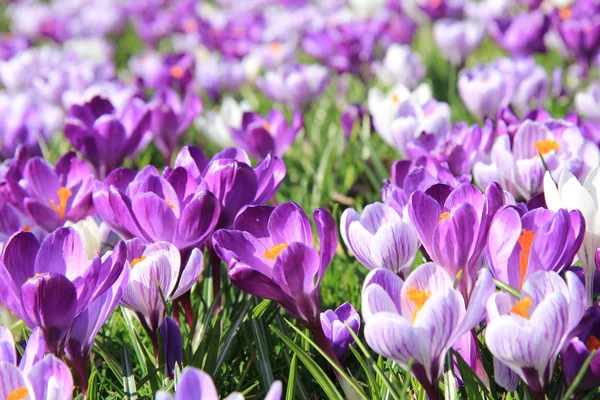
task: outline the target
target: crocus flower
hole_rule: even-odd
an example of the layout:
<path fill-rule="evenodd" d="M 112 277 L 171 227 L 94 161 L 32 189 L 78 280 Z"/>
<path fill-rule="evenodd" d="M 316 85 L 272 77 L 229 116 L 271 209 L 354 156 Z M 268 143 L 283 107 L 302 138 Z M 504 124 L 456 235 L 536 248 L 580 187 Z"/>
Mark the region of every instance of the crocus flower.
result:
<path fill-rule="evenodd" d="M 535 11 L 524 12 L 514 17 L 510 17 L 494 20 L 491 25 L 491 33 L 495 40 L 508 52 L 514 57 L 519 57 L 528 56 L 538 52 L 545 52 L 544 36 L 550 26 L 550 18 L 540 10 Z"/>
<path fill-rule="evenodd" d="M 360 329 L 360 317 L 350 302 L 346 302 L 334 310 L 327 310 L 321 314 L 321 324 L 325 335 L 329 341 L 337 357 L 340 359 L 346 354 L 350 346 L 354 344 L 354 340 L 348 329 L 350 329 L 358 336 Z"/>
<path fill-rule="evenodd" d="M 193 56 L 189 54 L 171 54 L 163 56 L 153 53 L 147 53 L 138 58 L 134 58 L 128 63 L 133 74 L 142 79 L 144 84 L 155 89 L 171 88 L 185 94 L 193 80 L 194 76 L 195 60 Z"/>
<path fill-rule="evenodd" d="M 163 89 L 157 93 L 148 105 L 151 111 L 151 124 L 150 129 L 154 138 L 156 145 L 163 155 L 167 164 L 170 164 L 173 152 L 180 138 L 190 126 L 195 118 L 202 112 L 203 108 L 202 103 L 200 98 L 194 94 L 188 93 L 181 99 L 179 95 L 174 91 L 170 89 Z"/>
<path fill-rule="evenodd" d="M 337 245 L 337 232 L 335 222 L 330 214 L 322 209 L 315 210 L 314 217 L 320 240 L 320 253 L 313 247 L 312 230 L 308 217 L 296 203 L 286 202 L 275 207 L 261 206 L 248 206 L 239 213 L 235 220 L 232 230 L 218 230 L 213 236 L 213 245 L 217 254 L 228 265 L 228 276 L 234 285 L 253 295 L 276 301 L 291 315 L 309 327 L 321 329 L 319 320 L 320 312 L 319 283 L 331 261 Z"/>
<path fill-rule="evenodd" d="M 582 117 L 600 121 L 600 82 L 593 82 L 585 91 L 581 91 L 576 93 L 574 101 L 576 110 Z"/>
<path fill-rule="evenodd" d="M 243 113 L 247 111 L 251 111 L 250 105 L 243 101 L 238 104 L 232 97 L 227 96 L 223 98 L 218 112 L 211 110 L 207 110 L 200 116 L 196 118 L 195 123 L 199 130 L 207 136 L 211 140 L 223 148 L 229 147 L 234 145 L 231 133 L 231 129 L 239 129 L 241 126 Z"/>
<path fill-rule="evenodd" d="M 454 18 L 461 17 L 463 12 L 463 8 L 465 4 L 465 0 L 419 0 L 415 2 L 419 9 L 423 12 L 432 20 L 437 20 L 441 18 Z"/>
<path fill-rule="evenodd" d="M 426 68 L 419 54 L 411 50 L 410 46 L 406 46 L 394 44 L 387 48 L 384 59 L 380 62 L 375 61 L 372 65 L 373 71 L 381 83 L 387 86 L 392 86 L 398 84 L 403 85 L 412 90 L 416 88 L 421 81 L 425 76 Z"/>
<path fill-rule="evenodd" d="M 85 162 L 78 159 L 74 152 L 69 152 L 58 160 L 54 168 L 40 157 L 35 157 L 28 160 L 23 170 L 22 179 L 18 180 L 6 176 L 7 189 L 13 192 L 14 199 L 19 202 L 11 203 L 16 207 L 22 209 L 34 223 L 49 232 L 63 225 L 67 221 L 75 222 L 85 218 L 93 212 L 92 197 L 92 189 L 94 178 Z"/>
<path fill-rule="evenodd" d="M 166 242 L 157 242 L 145 246 L 138 238 L 127 242 L 127 258 L 128 264 L 131 269 L 129 281 L 121 299 L 122 304 L 137 313 L 145 327 L 149 332 L 154 340 L 159 327 L 165 318 L 165 308 L 163 300 L 171 301 L 176 299 L 191 289 L 203 269 L 203 259 L 202 252 L 196 248 L 192 249 L 187 260 L 182 260 L 181 254 L 173 244 Z"/>
<path fill-rule="evenodd" d="M 525 382 L 537 398 L 543 398 L 553 373 L 556 358 L 567 339 L 568 335 L 579 322 L 584 314 L 586 301 L 584 287 L 574 273 L 566 271 L 566 282 L 554 271 L 538 271 L 528 277 L 523 284 L 520 300 L 517 300 L 505 292 L 499 292 L 492 295 L 487 302 L 488 323 L 485 334 L 486 345 L 494 357 L 517 374 Z"/>
<path fill-rule="evenodd" d="M 176 363 L 181 368 L 183 356 L 183 349 L 181 331 L 175 320 L 167 316 L 159 327 L 159 331 L 163 347 L 163 353 L 166 364 L 167 373 L 171 379 L 174 377 L 174 371 Z"/>
<path fill-rule="evenodd" d="M 357 103 L 353 103 L 355 104 L 350 104 L 345 107 L 341 117 L 341 126 L 347 139 L 350 138 L 354 129 L 355 125 L 362 126 L 364 117 L 368 115 L 370 117 L 369 112 L 365 107 Z M 373 130 L 373 124 L 371 118 L 369 119 L 370 129 Z"/>
<path fill-rule="evenodd" d="M 259 89 L 270 99 L 281 103 L 289 107 L 296 108 L 306 107 L 309 103 L 319 97 L 326 88 L 329 82 L 329 74 L 326 67 L 316 64 L 309 65 L 296 65 L 282 70 L 266 72 L 264 78 L 259 78 L 256 83 Z"/>
<path fill-rule="evenodd" d="M 219 397 L 215 386 L 210 376 L 206 373 L 198 369 L 190 367 L 186 367 L 182 372 L 174 396 L 162 391 L 157 392 L 154 400 L 217 400 Z M 282 386 L 280 381 L 275 381 L 271 386 L 269 391 L 264 398 L 266 400 L 280 400 L 282 395 Z M 239 393 L 232 393 L 223 400 L 243 400 L 244 396 Z"/>
<path fill-rule="evenodd" d="M 488 186 L 484 195 L 478 188 L 471 184 L 464 184 L 453 190 L 448 187 L 444 188 L 439 185 L 424 192 L 417 191 L 411 195 L 407 208 L 408 215 L 424 248 L 433 261 L 442 266 L 455 279 L 462 270 L 462 276 L 457 288 L 468 298 L 475 284 L 476 274 L 482 253 L 486 245 L 490 223 L 497 209 L 504 204 L 504 194 L 499 185 L 494 183 Z"/>
<path fill-rule="evenodd" d="M 276 192 L 286 175 L 285 165 L 281 159 L 269 155 L 254 168 L 251 167 L 251 163 L 245 151 L 234 148 L 225 149 L 208 161 L 200 149 L 190 146 L 185 146 L 178 154 L 175 161 L 175 169 L 167 172 L 168 179 L 171 180 L 171 175 L 180 167 L 186 170 L 188 181 L 185 191 L 186 195 L 197 190 L 207 190 L 214 194 L 220 203 L 220 215 L 217 228 L 231 228 L 236 214 L 247 204 L 265 204 Z"/>
<path fill-rule="evenodd" d="M 99 178 L 104 178 L 109 172 L 122 165 L 125 158 L 132 155 L 139 146 L 143 136 L 150 127 L 151 114 L 147 108 L 132 100 L 126 108 L 118 114 L 110 101 L 100 97 L 96 97 L 84 105 L 76 105 L 72 107 L 65 125 L 65 135 L 71 143 L 94 167 Z"/>
<path fill-rule="evenodd" d="M 233 138 L 239 146 L 258 159 L 264 159 L 268 154 L 272 154 L 277 157 L 282 157 L 294 141 L 303 124 L 302 114 L 299 110 L 295 112 L 291 125 L 288 126 L 285 116 L 281 111 L 274 109 L 265 117 L 253 112 L 244 112 L 240 129 L 231 129 Z"/>
<path fill-rule="evenodd" d="M 466 58 L 476 49 L 481 45 L 486 33 L 485 27 L 482 22 L 474 20 L 464 20 L 440 19 L 434 23 L 433 29 L 434 39 L 435 43 L 440 49 L 445 59 L 451 62 L 454 66 L 458 68 L 464 65 Z"/>
<path fill-rule="evenodd" d="M 0 397 L 7 400 L 28 399 L 60 399 L 71 400 L 73 393 L 73 381 L 70 370 L 64 362 L 52 355 L 44 356 L 44 337 L 38 329 L 33 330 L 27 342 L 27 346 L 18 364 L 15 344 L 12 334 L 8 328 L 0 326 L 0 383 L 1 381 Z"/>
<path fill-rule="evenodd" d="M 0 273 L 3 288 L 0 292 L 0 298 L 7 307 L 30 327 L 39 327 L 44 335 L 47 351 L 59 355 L 62 351 L 66 339 L 76 320 L 92 303 L 112 287 L 122 274 L 125 262 L 125 251 L 124 244 L 119 245 L 114 255 L 103 261 L 99 255 L 89 262 L 81 237 L 71 228 L 59 228 L 45 238 L 41 245 L 33 234 L 26 232 L 20 232 L 11 237 L 4 248 L 0 265 Z"/>
<path fill-rule="evenodd" d="M 427 263 L 422 265 L 413 271 L 404 282 L 397 275 L 386 269 L 378 269 L 371 271 L 365 280 L 362 291 L 362 309 L 365 326 L 364 334 L 368 345 L 377 353 L 398 363 L 405 369 L 410 361 L 414 360 L 411 371 L 425 389 L 430 399 L 434 400 L 439 399 L 438 379 L 442 371 L 446 354 L 452 345 L 463 335 L 479 324 L 485 315 L 485 303 L 495 290 L 490 272 L 484 269 L 480 271 L 470 299 L 467 305 L 460 292 L 453 287 L 454 279 L 441 267 L 433 263 Z"/>
<path fill-rule="evenodd" d="M 197 184 L 188 190 L 187 185 L 188 179 L 195 182 L 184 168 L 176 168 L 169 173 L 167 177 L 161 176 L 154 166 L 147 166 L 139 172 L 124 168 L 115 169 L 103 182 L 98 182 L 93 198 L 98 213 L 103 220 L 124 239 L 138 238 L 147 243 L 166 241 L 173 243 L 177 248 L 183 251 L 203 244 L 212 232 L 218 220 L 221 208 L 216 197 L 207 190 L 197 190 Z"/>
<path fill-rule="evenodd" d="M 508 105 L 506 94 L 507 89 L 506 83 L 502 74 L 498 69 L 490 66 L 480 66 L 469 70 L 462 70 L 459 75 L 458 82 L 458 90 L 461 98 L 470 112 L 476 116 L 482 119 L 486 117 L 494 118 L 500 109 Z"/>
<path fill-rule="evenodd" d="M 596 269 L 595 255 L 600 243 L 600 224 L 598 223 L 600 212 L 598 208 L 600 192 L 600 168 L 596 168 L 587 175 L 583 186 L 574 175 L 567 170 L 563 170 L 558 181 L 558 187 L 548 171 L 544 177 L 544 194 L 548 209 L 556 211 L 561 208 L 565 208 L 569 210 L 580 210 L 585 220 L 585 236 L 583 244 L 577 254 L 585 275 L 585 285 L 588 296 L 588 305 L 592 305 L 592 297 L 594 273 Z"/>
<path fill-rule="evenodd" d="M 570 333 L 565 345 L 561 351 L 562 368 L 564 372 L 567 383 L 570 387 L 574 381 L 591 352 L 600 348 L 600 307 L 594 306 L 587 309 L 578 326 Z M 600 385 L 600 353 L 596 353 L 582 379 L 577 387 L 577 391 L 584 391 L 592 389 Z"/>
<path fill-rule="evenodd" d="M 390 270 L 404 278 L 408 275 L 419 246 L 418 238 L 411 225 L 403 221 L 400 215 L 390 206 L 378 202 L 366 206 L 361 216 L 353 208 L 346 209 L 342 215 L 340 223 L 340 231 L 345 244 L 351 249 L 357 259 L 368 269 L 385 268 Z"/>
<path fill-rule="evenodd" d="M 555 212 L 542 208 L 536 208 L 523 214 L 519 208 L 512 206 L 506 206 L 497 211 L 490 225 L 487 248 L 488 261 L 492 272 L 496 278 L 520 290 L 527 278 L 540 270 L 560 272 L 565 268 L 570 267 L 573 260 L 583 241 L 585 230 L 585 222 L 580 212 L 576 210 L 569 212 L 563 208 Z"/>

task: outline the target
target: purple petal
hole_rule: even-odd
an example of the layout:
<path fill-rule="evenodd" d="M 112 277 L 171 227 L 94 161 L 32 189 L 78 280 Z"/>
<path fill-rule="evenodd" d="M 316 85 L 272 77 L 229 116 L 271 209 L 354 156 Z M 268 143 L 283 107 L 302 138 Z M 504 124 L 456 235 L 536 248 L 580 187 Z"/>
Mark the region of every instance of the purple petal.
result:
<path fill-rule="evenodd" d="M 287 202 L 279 205 L 274 209 L 269 219 L 268 227 L 273 243 L 278 244 L 285 243 L 290 244 L 296 242 L 303 243 L 308 246 L 312 246 L 312 230 L 309 219 L 306 214 L 299 205 L 293 202 Z"/>

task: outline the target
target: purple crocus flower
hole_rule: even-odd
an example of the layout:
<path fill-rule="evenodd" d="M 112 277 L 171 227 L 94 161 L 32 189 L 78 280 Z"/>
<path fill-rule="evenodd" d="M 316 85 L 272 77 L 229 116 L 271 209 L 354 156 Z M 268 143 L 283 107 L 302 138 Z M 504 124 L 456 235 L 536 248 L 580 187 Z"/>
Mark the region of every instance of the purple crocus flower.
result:
<path fill-rule="evenodd" d="M 52 231 L 61 226 L 67 221 L 76 222 L 87 217 L 93 213 L 92 190 L 94 178 L 85 162 L 78 159 L 74 152 L 69 152 L 59 159 L 54 168 L 40 157 L 35 157 L 28 160 L 23 170 L 21 180 L 15 179 L 18 174 L 11 176 L 6 175 L 6 190 L 13 192 L 7 197 L 12 204 L 27 214 L 33 222 L 48 232 Z"/>
<path fill-rule="evenodd" d="M 175 320 L 167 316 L 159 328 L 160 335 L 163 346 L 163 353 L 166 364 L 167 373 L 171 379 L 173 379 L 175 366 L 177 363 L 181 369 L 183 354 L 182 336 L 180 329 Z"/>
<path fill-rule="evenodd" d="M 358 336 L 360 329 L 360 317 L 350 302 L 346 302 L 334 310 L 327 310 L 321 314 L 321 325 L 324 333 L 339 360 L 346 354 L 350 347 L 355 342 L 348 329 L 350 329 Z"/>
<path fill-rule="evenodd" d="M 281 103 L 289 107 L 298 109 L 306 106 L 321 95 L 329 83 L 329 73 L 326 67 L 316 64 L 310 65 L 296 65 L 282 70 L 266 72 L 264 78 L 259 78 L 256 83 L 259 89 L 270 99 Z"/>
<path fill-rule="evenodd" d="M 131 71 L 142 80 L 145 85 L 158 90 L 166 88 L 170 88 L 182 93 L 186 93 L 188 89 L 193 82 L 194 78 L 195 60 L 193 55 L 184 53 L 180 54 L 171 54 L 163 56 L 151 53 L 142 56 L 137 59 L 133 59 L 130 63 Z"/>
<path fill-rule="evenodd" d="M 582 117 L 595 120 L 600 122 L 600 82 L 596 81 L 591 83 L 587 90 L 578 92 L 575 96 L 574 102 L 576 110 Z"/>
<path fill-rule="evenodd" d="M 484 39 L 486 34 L 485 27 L 482 22 L 473 20 L 464 20 L 440 19 L 434 23 L 433 29 L 434 39 L 435 43 L 440 49 L 444 57 L 456 67 L 459 68 L 464 65 L 466 58 L 476 49 L 480 46 Z"/>
<path fill-rule="evenodd" d="M 455 177 L 449 169 L 447 163 L 434 160 L 430 157 L 420 157 L 414 161 L 404 160 L 399 160 L 392 164 L 391 171 L 391 179 L 387 181 L 381 191 L 381 195 L 383 202 L 396 210 L 400 215 L 404 215 L 405 208 L 412 193 L 418 190 L 424 191 L 435 184 L 441 183 L 453 188 L 471 182 L 471 175 L 466 175 Z"/>
<path fill-rule="evenodd" d="M 285 116 L 281 111 L 274 109 L 265 118 L 254 112 L 244 112 L 242 119 L 242 123 L 240 129 L 231 128 L 232 136 L 238 145 L 247 151 L 253 156 L 258 159 L 265 159 L 269 153 L 277 157 L 282 157 L 294 141 L 303 124 L 303 119 L 300 111 L 295 112 L 291 125 L 288 126 Z"/>
<path fill-rule="evenodd" d="M 507 283 L 520 291 L 527 278 L 539 270 L 560 272 L 570 266 L 583 241 L 585 233 L 585 221 L 581 213 L 577 210 L 569 212 L 563 208 L 555 212 L 542 208 L 537 208 L 524 213 L 518 207 L 506 206 L 497 211 L 490 225 L 487 248 L 487 253 L 491 271 L 497 279 Z"/>
<path fill-rule="evenodd" d="M 167 165 L 170 164 L 173 152 L 177 144 L 179 139 L 191 125 L 195 117 L 199 115 L 203 110 L 203 106 L 201 100 L 197 95 L 190 93 L 186 94 L 183 99 L 174 91 L 170 89 L 163 89 L 157 93 L 148 105 L 151 111 L 151 124 L 150 129 L 154 138 L 154 142 L 163 155 Z"/>
<path fill-rule="evenodd" d="M 45 344 L 42 333 L 37 328 L 33 330 L 27 342 L 27 346 L 18 364 L 15 342 L 13 336 L 8 328 L 0 326 L 0 398 L 9 400 L 30 399 L 59 399 L 71 400 L 73 392 L 73 379 L 67 365 L 53 355 L 44 355 Z"/>
<path fill-rule="evenodd" d="M 341 117 L 341 126 L 347 139 L 350 138 L 352 134 L 355 125 L 362 126 L 364 117 L 370 114 L 369 113 L 368 109 L 360 104 L 354 103 L 355 104 L 350 104 L 345 107 Z M 374 129 L 373 124 L 371 118 L 369 118 L 369 122 L 371 131 L 375 130 Z"/>
<path fill-rule="evenodd" d="M 473 172 L 476 182 L 482 187 L 492 182 L 497 182 L 516 197 L 527 200 L 536 194 L 542 191 L 544 174 L 547 167 L 556 181 L 563 169 L 569 170 L 581 179 L 595 166 L 600 162 L 600 153 L 596 145 L 584 138 L 579 128 L 575 125 L 563 120 L 548 119 L 537 122 L 528 117 L 518 125 L 513 137 L 511 133 L 498 136 L 493 144 L 489 159 L 474 164 Z M 544 162 L 539 158 L 543 157 Z"/>
<path fill-rule="evenodd" d="M 544 42 L 544 37 L 550 26 L 550 18 L 540 10 L 536 10 L 529 12 L 524 12 L 514 17 L 510 17 L 493 20 L 491 26 L 491 34 L 498 43 L 509 53 L 514 57 L 519 57 L 528 56 L 538 52 L 546 52 L 546 48 Z"/>
<path fill-rule="evenodd" d="M 308 327 L 320 329 L 320 304 L 319 283 L 333 257 L 337 244 L 337 232 L 335 222 L 330 214 L 322 209 L 315 209 L 314 216 L 320 240 L 320 253 L 313 247 L 312 230 L 309 219 L 300 206 L 293 202 L 285 202 L 276 207 L 262 206 L 248 206 L 241 211 L 236 218 L 232 230 L 218 230 L 213 236 L 213 245 L 216 252 L 228 266 L 228 276 L 234 285 L 251 294 L 278 302 L 288 313 L 299 320 Z"/>
<path fill-rule="evenodd" d="M 0 60 L 4 61 L 9 59 L 23 50 L 27 49 L 30 45 L 29 41 L 26 37 L 21 35 L 7 34 L 0 34 Z"/>
<path fill-rule="evenodd" d="M 403 46 L 394 44 L 387 48 L 384 59 L 380 62 L 376 61 L 372 63 L 372 69 L 380 82 L 387 86 L 393 86 L 399 84 L 403 85 L 412 90 L 416 88 L 426 74 L 426 68 L 420 55 L 412 50 L 408 45 Z"/>
<path fill-rule="evenodd" d="M 251 163 L 245 151 L 234 148 L 228 148 L 215 155 L 209 162 L 200 149 L 190 146 L 185 146 L 179 153 L 175 161 L 175 169 L 165 172 L 167 179 L 172 180 L 171 176 L 180 168 L 184 169 L 187 174 L 186 196 L 198 189 L 210 191 L 220 201 L 220 216 L 217 228 L 231 228 L 233 221 L 240 209 L 249 204 L 256 205 L 264 204 L 273 196 L 285 178 L 286 171 L 284 163 L 281 159 L 269 155 L 254 168 L 251 167 Z"/>
<path fill-rule="evenodd" d="M 114 257 L 110 257 L 103 261 L 99 255 L 89 262 L 82 239 L 73 228 L 59 228 L 45 238 L 41 245 L 33 234 L 26 232 L 20 232 L 11 237 L 4 248 L 0 265 L 1 283 L 0 298 L 7 307 L 30 327 L 39 327 L 43 332 L 48 352 L 60 355 L 75 321 L 96 300 L 112 287 L 122 274 L 125 263 L 125 247 L 123 243 L 118 246 Z"/>
<path fill-rule="evenodd" d="M 566 380 L 569 386 L 573 383 L 587 358 L 590 356 L 591 352 L 600 348 L 600 307 L 596 305 L 587 309 L 578 326 L 570 333 L 565 345 L 561 351 L 561 357 L 562 365 Z M 588 368 L 578 386 L 576 391 L 584 391 L 592 389 L 600 385 L 600 353 L 597 353 L 593 358 Z"/>
<path fill-rule="evenodd" d="M 215 386 L 210 376 L 206 373 L 198 369 L 190 367 L 186 367 L 182 372 L 176 390 L 176 395 L 173 396 L 166 392 L 162 391 L 157 392 L 154 400 L 217 400 L 219 397 Z M 282 395 L 282 385 L 280 381 L 275 381 L 264 398 L 266 400 L 280 400 Z M 239 393 L 232 393 L 223 400 L 243 400 L 244 396 Z"/>
<path fill-rule="evenodd" d="M 509 104 L 506 98 L 507 88 L 506 83 L 502 74 L 499 70 L 491 66 L 480 66 L 469 70 L 462 70 L 459 75 L 458 80 L 458 90 L 461 98 L 470 112 L 481 119 L 488 117 L 494 118 L 498 112 Z"/>
<path fill-rule="evenodd" d="M 110 172 L 121 165 L 126 157 L 130 156 L 138 149 L 140 142 L 150 126 L 151 115 L 149 110 L 135 99 L 130 100 L 129 104 L 118 114 L 109 100 L 99 97 L 95 97 L 83 105 L 74 105 L 71 109 L 64 129 L 66 137 L 77 150 L 94 166 L 97 176 L 102 179 Z"/>
<path fill-rule="evenodd" d="M 454 288 L 454 278 L 449 275 L 445 269 L 433 263 L 426 263 L 414 270 L 405 281 L 389 270 L 379 269 L 371 271 L 365 280 L 362 291 L 362 311 L 365 324 L 364 334 L 368 345 L 377 353 L 398 363 L 405 368 L 413 360 L 411 372 L 425 388 L 429 399 L 436 400 L 440 398 L 438 379 L 442 371 L 446 354 L 453 344 L 481 322 L 485 315 L 485 303 L 495 290 L 493 280 L 489 271 L 483 269 L 479 272 L 468 305 L 459 291 Z"/>
<path fill-rule="evenodd" d="M 379 202 L 365 206 L 362 216 L 353 209 L 346 209 L 342 215 L 340 223 L 340 231 L 345 244 L 351 249 L 357 259 L 368 269 L 387 268 L 405 279 L 408 275 L 419 247 L 419 242 L 416 234 L 411 225 L 403 221 L 400 215 L 391 207 Z"/>
<path fill-rule="evenodd" d="M 499 292 L 492 295 L 487 303 L 488 323 L 485 335 L 486 345 L 494 357 L 524 380 L 536 398 L 544 398 L 552 375 L 557 356 L 567 339 L 568 335 L 577 325 L 584 314 L 586 301 L 586 292 L 584 286 L 574 273 L 566 271 L 566 282 L 554 271 L 538 271 L 528 277 L 523 284 L 520 300 L 516 300 L 507 293 Z"/>
<path fill-rule="evenodd" d="M 124 239 L 138 238 L 147 243 L 166 241 L 172 243 L 181 251 L 202 245 L 206 241 L 216 225 L 220 212 L 219 202 L 215 196 L 206 190 L 196 190 L 198 185 L 187 191 L 188 173 L 184 168 L 175 168 L 166 176 L 161 176 L 154 166 L 147 166 L 139 172 L 124 168 L 115 169 L 102 183 L 98 182 L 93 198 L 98 213 L 104 221 Z"/>
<path fill-rule="evenodd" d="M 471 184 L 464 184 L 453 190 L 448 186 L 437 185 L 425 191 L 417 191 L 411 195 L 407 208 L 408 215 L 424 248 L 433 261 L 440 265 L 455 279 L 462 270 L 462 276 L 458 286 L 459 290 L 468 298 L 473 289 L 480 260 L 487 241 L 489 227 L 494 214 L 505 203 L 504 194 L 499 185 L 494 183 L 488 186 L 484 194 L 475 186 Z"/>
<path fill-rule="evenodd" d="M 424 12 L 430 20 L 434 21 L 443 18 L 458 18 L 462 16 L 465 3 L 465 0 L 427 0 L 423 1 L 416 1 L 416 4 L 420 10 Z"/>
<path fill-rule="evenodd" d="M 169 302 L 178 298 L 190 290 L 203 270 L 203 258 L 202 253 L 198 248 L 193 248 L 186 260 L 182 260 L 181 254 L 173 244 L 166 242 L 157 242 L 145 246 L 139 239 L 127 240 L 127 264 L 131 268 L 129 281 L 121 299 L 121 304 L 136 312 L 142 323 L 150 335 L 157 355 L 157 332 L 165 317 L 165 306 L 163 300 Z"/>

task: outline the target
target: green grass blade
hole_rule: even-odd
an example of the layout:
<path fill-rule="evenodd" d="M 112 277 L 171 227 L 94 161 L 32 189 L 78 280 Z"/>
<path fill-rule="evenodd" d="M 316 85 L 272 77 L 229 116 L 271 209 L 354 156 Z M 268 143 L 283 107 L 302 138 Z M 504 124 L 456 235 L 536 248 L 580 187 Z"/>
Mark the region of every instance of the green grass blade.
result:
<path fill-rule="evenodd" d="M 286 397 L 287 400 L 291 400 L 295 399 L 296 375 L 297 377 L 297 356 L 298 355 L 294 354 L 291 361 L 287 384 Z"/>

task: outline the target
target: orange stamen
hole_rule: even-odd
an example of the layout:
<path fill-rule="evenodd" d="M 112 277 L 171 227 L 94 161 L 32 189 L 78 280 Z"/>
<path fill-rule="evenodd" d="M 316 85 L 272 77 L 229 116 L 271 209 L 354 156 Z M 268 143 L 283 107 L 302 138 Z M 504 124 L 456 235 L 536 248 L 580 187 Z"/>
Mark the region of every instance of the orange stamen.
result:
<path fill-rule="evenodd" d="M 441 223 L 442 222 L 449 216 L 452 214 L 449 212 L 443 212 L 440 216 L 439 222 Z"/>
<path fill-rule="evenodd" d="M 270 246 L 270 248 L 264 252 L 264 258 L 267 260 L 275 260 L 282 251 L 290 245 L 286 243 L 280 243 L 282 244 L 274 245 Z"/>
<path fill-rule="evenodd" d="M 393 94 L 391 97 L 393 103 L 399 103 L 400 99 L 398 95 L 397 94 Z"/>
<path fill-rule="evenodd" d="M 535 232 L 526 229 L 522 229 L 522 232 L 518 239 L 518 242 L 521 247 L 519 254 L 520 276 L 520 287 L 522 288 L 523 283 L 527 272 L 531 248 L 533 240 L 535 236 Z"/>
<path fill-rule="evenodd" d="M 555 151 L 559 149 L 559 145 L 557 141 L 549 138 L 547 139 L 542 140 L 535 142 L 535 146 L 538 152 L 543 155 L 548 153 L 551 151 Z"/>
<path fill-rule="evenodd" d="M 414 303 L 416 307 L 412 314 L 412 321 L 414 322 L 416 318 L 417 314 L 422 308 L 432 293 L 421 290 L 414 288 L 409 288 L 406 293 L 410 301 Z"/>
<path fill-rule="evenodd" d="M 139 263 L 143 261 L 148 257 L 144 255 L 143 255 L 139 258 L 134 258 L 136 259 L 132 260 L 131 265 L 132 268 L 136 266 Z"/>
<path fill-rule="evenodd" d="M 282 44 L 276 41 L 273 41 L 269 46 L 269 50 L 274 54 L 280 54 L 282 50 Z"/>
<path fill-rule="evenodd" d="M 193 19 L 189 18 L 190 19 L 186 19 L 183 23 L 183 31 L 186 33 L 196 32 L 198 28 L 198 27 L 196 23 Z"/>
<path fill-rule="evenodd" d="M 23 387 L 20 387 L 10 392 L 6 398 L 6 400 L 23 400 L 27 398 L 29 394 L 29 392 L 27 388 Z"/>
<path fill-rule="evenodd" d="M 169 209 L 173 209 L 176 207 L 168 200 L 166 199 L 164 200 L 166 204 L 171 208 Z"/>
<path fill-rule="evenodd" d="M 270 132 L 272 128 L 271 124 L 267 123 L 269 122 L 264 122 L 263 125 L 262 125 L 265 130 L 270 133 Z"/>
<path fill-rule="evenodd" d="M 177 79 L 181 79 L 184 75 L 184 70 L 181 66 L 175 65 L 170 68 L 170 72 L 173 77 Z"/>
<path fill-rule="evenodd" d="M 596 336 L 592 335 L 591 335 L 586 342 L 586 348 L 590 351 L 596 350 L 600 348 L 600 341 Z"/>
<path fill-rule="evenodd" d="M 31 230 L 31 226 L 29 225 L 25 225 L 22 229 L 23 232 L 30 232 Z"/>
<path fill-rule="evenodd" d="M 54 199 L 50 199 L 49 204 L 50 202 L 50 208 L 58 214 L 59 218 L 64 218 L 66 213 L 66 208 L 68 199 L 72 196 L 72 191 L 65 187 L 60 187 L 57 192 L 57 195 L 59 199 L 59 203 L 57 207 Z"/>
<path fill-rule="evenodd" d="M 567 20 L 571 18 L 572 14 L 572 8 L 568 6 L 566 7 L 564 7 L 559 10 L 559 16 L 562 21 Z"/>
<path fill-rule="evenodd" d="M 532 303 L 531 298 L 526 296 L 523 300 L 516 302 L 514 306 L 511 308 L 510 313 L 515 314 L 527 319 L 529 319 L 529 309 Z"/>

